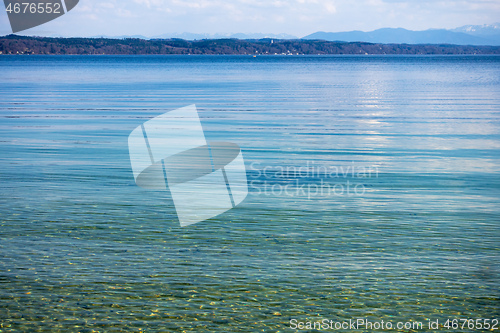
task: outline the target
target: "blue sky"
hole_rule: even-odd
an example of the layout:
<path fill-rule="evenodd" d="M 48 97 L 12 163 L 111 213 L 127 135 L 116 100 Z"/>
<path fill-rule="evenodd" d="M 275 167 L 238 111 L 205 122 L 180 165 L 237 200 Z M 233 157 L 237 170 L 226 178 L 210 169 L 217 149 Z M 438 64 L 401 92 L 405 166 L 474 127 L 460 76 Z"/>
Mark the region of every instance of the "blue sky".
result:
<path fill-rule="evenodd" d="M 317 31 L 338 31 L 361 30 L 367 31 L 385 27 L 401 27 L 414 30 L 423 30 L 431 28 L 453 28 L 470 24 L 487 24 L 499 21 L 500 15 L 500 0 L 473 0 L 469 1 L 441 0 L 287 0 L 129 0 L 80 0 L 79 5 L 66 15 L 46 24 L 23 32 L 27 35 L 96 36 L 143 35 L 149 37 L 169 33 L 181 32 L 204 33 L 285 33 L 301 37 Z M 6 13 L 3 7 L 0 16 L 0 36 L 11 33 Z"/>

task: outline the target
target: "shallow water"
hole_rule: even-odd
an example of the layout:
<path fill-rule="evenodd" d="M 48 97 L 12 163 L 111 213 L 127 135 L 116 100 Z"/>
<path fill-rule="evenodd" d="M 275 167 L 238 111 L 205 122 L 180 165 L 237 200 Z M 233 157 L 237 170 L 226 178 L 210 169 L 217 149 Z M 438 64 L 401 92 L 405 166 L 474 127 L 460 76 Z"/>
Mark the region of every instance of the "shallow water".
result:
<path fill-rule="evenodd" d="M 459 318 L 499 318 L 500 303 L 500 56 L 279 56 L 273 57 L 211 56 L 1 56 L 0 61 L 0 183 L 0 332 L 90 332 L 94 331 L 161 332 L 291 332 L 290 319 L 302 321 L 365 319 L 397 322 L 439 320 Z M 160 113 L 196 103 L 208 140 L 239 143 L 245 157 L 250 193 L 240 206 L 205 222 L 181 228 L 168 192 L 143 190 L 134 184 L 126 142 L 131 130 Z"/>

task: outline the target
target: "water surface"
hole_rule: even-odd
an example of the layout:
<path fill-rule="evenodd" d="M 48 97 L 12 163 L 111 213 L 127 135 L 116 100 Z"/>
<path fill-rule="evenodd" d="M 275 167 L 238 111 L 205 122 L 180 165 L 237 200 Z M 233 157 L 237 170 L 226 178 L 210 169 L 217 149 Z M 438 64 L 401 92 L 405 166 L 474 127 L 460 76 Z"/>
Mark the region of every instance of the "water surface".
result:
<path fill-rule="evenodd" d="M 451 318 L 496 318 L 500 312 L 500 56 L 277 56 L 273 57 L 215 56 L 1 56 L 0 61 L 0 183 L 0 332 L 19 332 L 126 332 L 291 332 L 290 319 L 317 321 L 325 318 L 337 321 L 361 318 L 377 321 L 422 321 Z M 143 190 L 135 185 L 129 162 L 127 137 L 134 128 L 159 114 L 196 103 L 208 140 L 235 142 L 243 149 L 251 193 L 240 206 L 210 220 L 181 229 L 168 192 Z M 325 183 L 336 190 L 326 195 L 314 192 L 314 187 Z M 368 176 L 346 171 L 373 170 Z M 280 192 L 287 185 L 297 191 Z"/>

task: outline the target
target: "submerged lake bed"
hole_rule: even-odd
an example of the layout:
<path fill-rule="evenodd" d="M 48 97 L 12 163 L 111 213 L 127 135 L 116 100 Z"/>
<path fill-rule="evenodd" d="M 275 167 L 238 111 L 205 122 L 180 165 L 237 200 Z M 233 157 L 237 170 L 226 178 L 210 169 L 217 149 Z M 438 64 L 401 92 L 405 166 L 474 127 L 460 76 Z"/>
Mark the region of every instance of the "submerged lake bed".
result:
<path fill-rule="evenodd" d="M 148 332 L 292 332 L 296 323 L 357 320 L 393 322 L 395 332 L 420 331 L 419 327 L 397 329 L 397 323 L 421 322 L 427 332 L 429 323 L 438 320 L 442 331 L 448 319 L 498 319 L 500 301 L 500 56 L 0 56 L 0 116 L 0 332 L 109 332 L 113 331 Z M 127 139 L 132 130 L 157 115 L 195 103 L 207 141 L 229 141 L 240 145 L 247 170 L 249 194 L 240 205 L 214 218 L 182 229 L 168 191 L 149 191 L 136 186 L 131 168 Z M 357 327 L 353 332 L 367 331 L 367 327 Z"/>

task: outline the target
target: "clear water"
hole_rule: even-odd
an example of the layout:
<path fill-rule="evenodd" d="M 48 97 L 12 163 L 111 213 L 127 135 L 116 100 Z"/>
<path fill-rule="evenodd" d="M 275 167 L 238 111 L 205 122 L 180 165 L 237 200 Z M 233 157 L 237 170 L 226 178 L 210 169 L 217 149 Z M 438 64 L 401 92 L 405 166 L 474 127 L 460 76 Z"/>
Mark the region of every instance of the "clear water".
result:
<path fill-rule="evenodd" d="M 302 321 L 365 319 L 373 321 L 422 321 L 452 318 L 499 318 L 500 307 L 500 57 L 478 56 L 330 56 L 264 57 L 229 56 L 1 56 L 0 63 L 0 332 L 191 332 L 291 332 L 290 319 Z M 127 137 L 135 127 L 161 113 L 196 103 L 208 139 L 238 143 L 243 149 L 251 192 L 243 204 L 213 219 L 181 229 L 168 192 L 143 190 L 135 185 L 128 156 Z M 336 191 L 322 195 L 314 192 L 315 186 L 327 183 Z M 373 170 L 364 177 L 350 171 Z M 288 184 L 291 192 L 279 191 Z"/>

